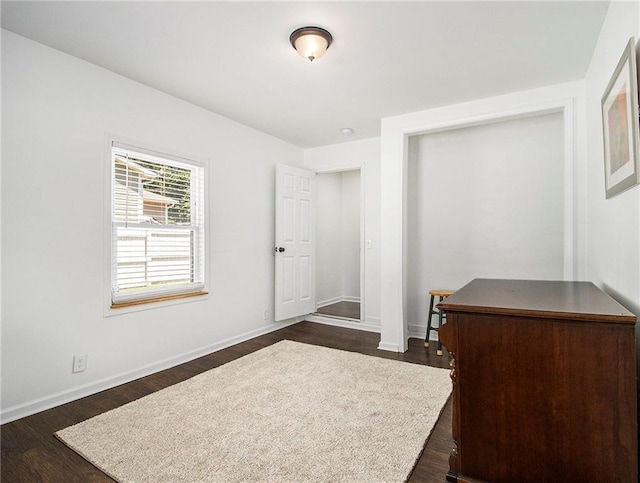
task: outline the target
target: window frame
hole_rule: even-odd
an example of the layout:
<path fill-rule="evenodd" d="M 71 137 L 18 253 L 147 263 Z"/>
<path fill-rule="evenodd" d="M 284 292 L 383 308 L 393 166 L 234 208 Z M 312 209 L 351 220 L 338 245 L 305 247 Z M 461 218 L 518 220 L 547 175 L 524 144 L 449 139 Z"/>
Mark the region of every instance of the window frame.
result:
<path fill-rule="evenodd" d="M 105 273 L 104 278 L 105 306 L 104 315 L 108 316 L 170 305 L 208 299 L 209 261 L 208 251 L 209 235 L 208 179 L 209 173 L 207 161 L 198 157 L 176 153 L 174 150 L 152 146 L 148 143 L 127 139 L 109 134 L 105 134 L 105 156 L 104 241 L 104 263 Z M 166 160 L 168 165 L 191 166 L 201 170 L 202 184 L 201 231 L 202 245 L 198 251 L 201 258 L 198 269 L 201 273 L 201 281 L 182 285 L 176 288 L 145 291 L 136 296 L 124 296 L 114 297 L 115 253 L 113 229 L 116 223 L 113 218 L 112 201 L 115 179 L 114 149 L 127 150 L 159 160 Z M 176 229 L 187 231 L 193 227 L 189 226 Z M 150 227 L 141 227 L 147 231 Z M 171 229 L 163 227 L 159 230 Z"/>

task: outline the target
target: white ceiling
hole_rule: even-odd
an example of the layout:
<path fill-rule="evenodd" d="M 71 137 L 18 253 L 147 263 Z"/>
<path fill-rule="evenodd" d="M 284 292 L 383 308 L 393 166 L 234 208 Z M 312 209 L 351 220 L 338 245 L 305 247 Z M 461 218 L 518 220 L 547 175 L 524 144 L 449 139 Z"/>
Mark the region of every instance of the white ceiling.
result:
<path fill-rule="evenodd" d="M 304 148 L 378 136 L 381 118 L 435 107 L 584 78 L 609 2 L 523 1 L 492 2 L 242 2 L 51 2 L 1 1 L 2 27 L 93 63 Z M 287 40 L 294 28 L 316 24 L 329 30 L 335 39 L 325 56 L 311 63 L 296 54 Z M 348 138 L 339 133 L 342 127 L 352 127 L 356 133 Z"/>

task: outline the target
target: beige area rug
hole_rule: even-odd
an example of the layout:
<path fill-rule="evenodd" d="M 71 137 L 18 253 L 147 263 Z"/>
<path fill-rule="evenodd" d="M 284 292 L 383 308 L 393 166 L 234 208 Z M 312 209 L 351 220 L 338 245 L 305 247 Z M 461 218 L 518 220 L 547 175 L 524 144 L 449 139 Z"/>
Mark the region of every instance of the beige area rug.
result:
<path fill-rule="evenodd" d="M 449 370 L 440 369 L 289 341 L 282 341 L 251 354 L 58 432 L 56 436 L 100 469 L 121 482 L 297 482 L 401 482 L 407 479 L 451 392 Z"/>

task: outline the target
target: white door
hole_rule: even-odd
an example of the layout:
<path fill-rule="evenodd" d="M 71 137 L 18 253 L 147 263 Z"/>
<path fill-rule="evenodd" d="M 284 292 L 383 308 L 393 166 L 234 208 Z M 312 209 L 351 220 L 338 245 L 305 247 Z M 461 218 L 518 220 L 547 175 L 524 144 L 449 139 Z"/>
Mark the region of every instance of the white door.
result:
<path fill-rule="evenodd" d="M 278 321 L 315 312 L 316 308 L 315 285 L 315 172 L 283 165 L 278 165 L 276 169 L 275 251 L 275 320 Z"/>

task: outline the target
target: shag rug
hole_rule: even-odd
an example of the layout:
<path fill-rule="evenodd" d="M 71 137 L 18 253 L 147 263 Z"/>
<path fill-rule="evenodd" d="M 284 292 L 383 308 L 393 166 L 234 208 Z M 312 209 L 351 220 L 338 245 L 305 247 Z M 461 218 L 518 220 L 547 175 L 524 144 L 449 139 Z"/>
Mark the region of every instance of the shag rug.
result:
<path fill-rule="evenodd" d="M 451 392 L 449 370 L 430 367 L 289 341 L 281 342 L 55 433 L 63 442 L 110 476 L 121 482 L 261 482 L 294 483 L 309 482 L 402 482 L 408 478 Z"/>

